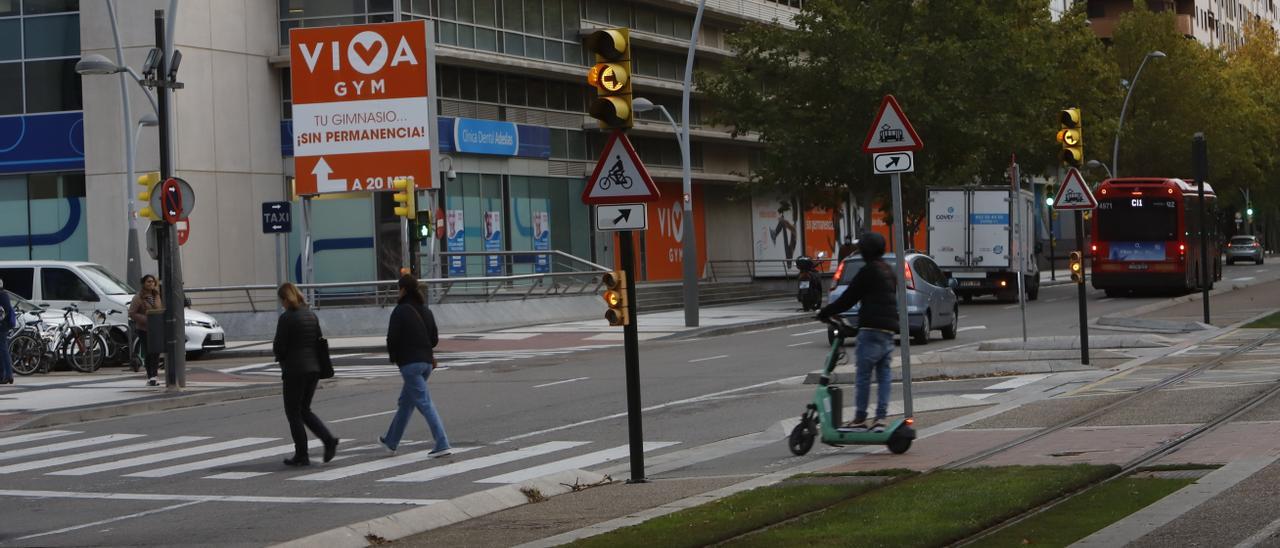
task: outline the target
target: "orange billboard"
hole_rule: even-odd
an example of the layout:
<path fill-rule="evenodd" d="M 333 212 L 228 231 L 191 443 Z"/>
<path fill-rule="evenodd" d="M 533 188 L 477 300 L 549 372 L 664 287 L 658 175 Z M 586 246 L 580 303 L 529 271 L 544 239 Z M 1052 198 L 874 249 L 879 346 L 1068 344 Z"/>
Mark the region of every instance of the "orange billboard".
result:
<path fill-rule="evenodd" d="M 395 178 L 412 177 L 417 188 L 431 188 L 429 95 L 428 30 L 426 21 L 331 27 L 290 29 L 291 81 L 296 188 L 299 195 L 366 190 L 389 190 Z"/>
<path fill-rule="evenodd" d="M 824 252 L 826 258 L 834 258 L 839 244 L 836 240 L 835 218 L 831 209 L 819 207 L 813 207 L 805 211 L 803 220 L 804 240 L 804 254 L 809 257 L 817 259 L 819 252 Z M 819 270 L 825 271 L 828 263 L 824 261 L 818 263 Z"/>
<path fill-rule="evenodd" d="M 890 215 L 882 208 L 882 204 L 878 202 L 872 206 L 872 230 L 884 237 L 891 250 L 893 249 L 892 225 L 886 222 Z M 913 239 L 905 245 L 905 249 L 927 250 L 927 227 L 922 221 L 915 232 Z"/>
<path fill-rule="evenodd" d="M 683 274 L 683 234 L 690 228 L 683 218 L 682 187 L 681 183 L 668 183 L 658 182 L 657 186 L 662 198 L 648 204 L 648 228 L 645 233 L 645 259 L 647 279 L 651 281 L 681 279 Z M 702 273 L 706 261 L 705 220 L 701 188 L 693 187 L 693 211 L 698 257 L 698 272 Z"/>

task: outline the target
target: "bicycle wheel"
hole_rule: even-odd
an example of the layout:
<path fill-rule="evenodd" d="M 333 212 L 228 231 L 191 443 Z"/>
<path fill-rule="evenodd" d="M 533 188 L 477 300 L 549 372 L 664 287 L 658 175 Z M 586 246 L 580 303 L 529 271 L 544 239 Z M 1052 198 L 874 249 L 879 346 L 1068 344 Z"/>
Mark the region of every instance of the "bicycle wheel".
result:
<path fill-rule="evenodd" d="M 623 176 L 620 181 L 620 186 L 624 189 L 630 189 L 633 183 L 633 179 L 628 176 Z"/>
<path fill-rule="evenodd" d="M 26 333 L 13 335 L 9 342 L 9 351 L 11 356 L 13 368 L 16 373 L 24 376 L 31 375 L 41 368 L 41 363 L 44 354 L 43 343 L 39 338 Z"/>
<path fill-rule="evenodd" d="M 601 190 L 606 190 L 610 188 L 612 184 L 611 179 L 607 176 L 598 179 L 598 184 Z"/>
<path fill-rule="evenodd" d="M 86 373 L 96 371 L 101 365 L 103 358 L 104 350 L 100 343 L 100 339 L 88 330 L 77 329 L 70 332 L 63 340 L 61 346 L 63 356 L 75 370 Z"/>

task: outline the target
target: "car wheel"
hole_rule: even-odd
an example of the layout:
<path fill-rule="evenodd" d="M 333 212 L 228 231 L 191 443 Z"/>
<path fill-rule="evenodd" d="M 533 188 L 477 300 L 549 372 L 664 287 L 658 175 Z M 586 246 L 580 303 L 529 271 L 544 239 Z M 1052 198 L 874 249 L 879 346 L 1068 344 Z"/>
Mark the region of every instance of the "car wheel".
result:
<path fill-rule="evenodd" d="M 918 345 L 927 345 L 929 341 L 929 337 L 931 329 L 930 313 L 927 309 L 924 314 L 922 329 L 912 335 L 912 343 Z"/>
<path fill-rule="evenodd" d="M 953 311 L 953 320 L 951 324 L 941 330 L 943 339 L 948 340 L 953 340 L 957 338 L 958 332 L 958 308 Z"/>

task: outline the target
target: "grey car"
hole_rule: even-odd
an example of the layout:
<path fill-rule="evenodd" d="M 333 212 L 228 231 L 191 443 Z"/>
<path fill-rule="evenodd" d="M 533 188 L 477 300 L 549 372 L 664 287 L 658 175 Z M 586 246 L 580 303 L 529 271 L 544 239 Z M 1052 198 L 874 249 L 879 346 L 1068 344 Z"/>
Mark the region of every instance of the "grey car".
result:
<path fill-rule="evenodd" d="M 1263 248 L 1260 242 L 1256 236 L 1246 235 L 1242 236 L 1233 236 L 1226 246 L 1226 260 L 1227 264 L 1232 264 L 1238 260 L 1249 260 L 1259 265 L 1263 264 L 1264 260 Z"/>
<path fill-rule="evenodd" d="M 930 331 L 940 330 L 944 339 L 955 339 L 958 331 L 958 305 L 954 287 L 955 281 L 948 278 L 928 255 L 917 253 L 907 253 L 908 268 L 906 285 L 907 289 L 908 317 L 911 333 L 912 344 L 921 345 L 928 344 Z M 838 298 L 866 262 L 859 255 L 844 260 L 837 271 L 828 302 L 832 302 Z M 851 325 L 856 326 L 860 303 L 841 315 Z M 892 266 L 896 266 L 897 260 L 894 254 L 886 254 L 883 259 Z M 834 328 L 828 328 L 828 342 L 833 341 L 835 337 Z"/>

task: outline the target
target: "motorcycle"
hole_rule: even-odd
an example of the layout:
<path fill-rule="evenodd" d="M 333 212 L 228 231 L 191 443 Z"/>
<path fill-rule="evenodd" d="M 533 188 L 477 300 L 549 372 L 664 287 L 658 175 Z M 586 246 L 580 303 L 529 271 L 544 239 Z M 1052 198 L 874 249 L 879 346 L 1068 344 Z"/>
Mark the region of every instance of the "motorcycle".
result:
<path fill-rule="evenodd" d="M 801 256 L 796 259 L 795 263 L 798 270 L 798 283 L 797 298 L 801 304 L 803 311 L 818 310 L 821 306 L 823 290 L 823 286 L 820 275 L 817 269 L 817 263 L 807 256 Z M 825 252 L 820 252 L 818 256 L 819 261 L 825 257 Z"/>

